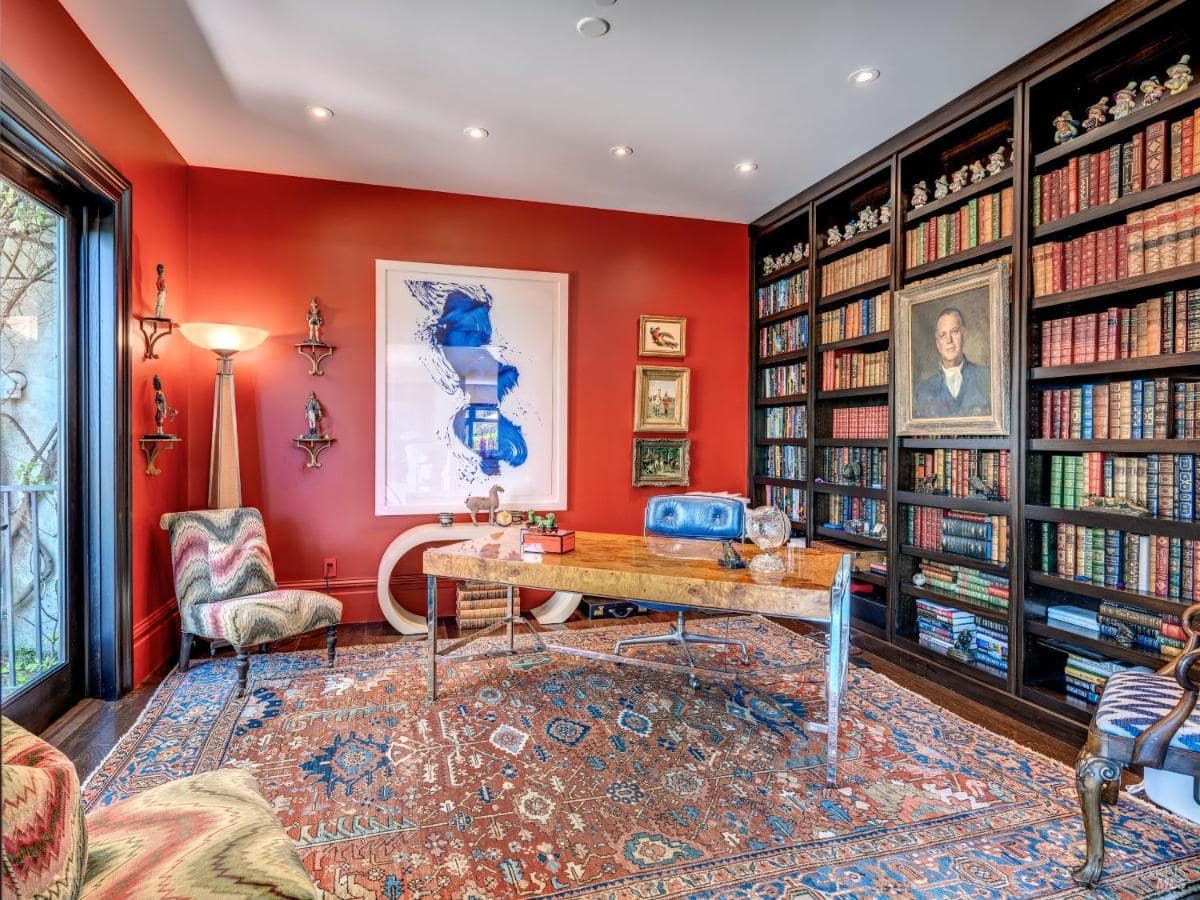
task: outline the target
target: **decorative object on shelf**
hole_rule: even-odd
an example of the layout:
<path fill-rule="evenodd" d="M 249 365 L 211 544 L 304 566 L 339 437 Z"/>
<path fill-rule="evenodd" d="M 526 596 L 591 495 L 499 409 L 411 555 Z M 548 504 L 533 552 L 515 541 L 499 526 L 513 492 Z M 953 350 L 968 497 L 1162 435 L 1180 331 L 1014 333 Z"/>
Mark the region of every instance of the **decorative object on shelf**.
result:
<path fill-rule="evenodd" d="M 683 367 L 640 366 L 636 367 L 635 388 L 635 409 L 633 430 L 641 432 L 684 432 L 688 430 L 690 398 L 690 369 Z"/>
<path fill-rule="evenodd" d="M 306 318 L 308 330 L 308 336 L 305 340 L 294 345 L 300 355 L 310 361 L 311 366 L 308 374 L 318 376 L 325 374 L 320 365 L 323 360 L 335 353 L 336 347 L 325 342 L 321 336 L 321 331 L 324 321 L 318 305 L 318 298 L 314 296 L 310 302 Z"/>
<path fill-rule="evenodd" d="M 1193 73 L 1189 64 L 1191 56 L 1185 53 L 1177 63 L 1167 68 L 1166 73 L 1168 77 L 1163 86 L 1173 95 L 1181 93 L 1187 89 L 1193 81 Z"/>
<path fill-rule="evenodd" d="M 542 516 L 533 510 L 529 510 L 525 517 L 526 521 L 529 525 L 529 530 L 536 530 L 545 533 L 551 532 L 557 530 L 557 519 L 556 514 L 552 513 Z"/>
<path fill-rule="evenodd" d="M 250 350 L 261 344 L 269 335 L 265 329 L 218 323 L 184 323 L 179 326 L 183 336 L 194 345 L 213 351 L 219 360 L 214 389 L 213 433 L 211 445 L 208 497 L 208 506 L 213 509 L 236 508 L 241 507 L 241 489 L 236 420 L 236 405 L 233 374 L 233 357 L 236 353 Z"/>
<path fill-rule="evenodd" d="M 298 437 L 294 440 L 294 444 L 307 452 L 310 460 L 306 464 L 306 468 L 321 468 L 319 458 L 322 452 L 330 447 L 337 440 L 325 434 L 322 427 L 322 422 L 324 414 L 322 407 L 314 392 L 310 392 L 305 407 L 306 424 L 307 430 L 305 434 Z"/>
<path fill-rule="evenodd" d="M 880 206 L 879 217 L 879 225 L 885 225 L 890 224 L 892 213 L 893 202 L 891 196 Z"/>
<path fill-rule="evenodd" d="M 1147 106 L 1151 105 L 1159 101 L 1165 95 L 1165 89 L 1157 75 L 1141 81 L 1139 88 L 1142 95 L 1142 105 Z"/>
<path fill-rule="evenodd" d="M 156 267 L 156 290 L 155 315 L 148 317 L 144 317 L 139 321 L 139 326 L 144 342 L 144 349 L 143 360 L 159 359 L 155 348 L 157 343 L 163 338 L 171 334 L 175 326 L 174 321 L 165 315 L 165 306 L 167 298 L 167 291 L 165 279 L 165 264 L 159 263 Z M 148 333 L 147 329 L 147 323 L 151 325 Z"/>
<path fill-rule="evenodd" d="M 1118 513 L 1125 515 L 1140 517 L 1150 516 L 1151 512 L 1148 508 L 1125 497 L 1111 497 L 1094 494 L 1088 494 L 1084 496 L 1083 508 Z"/>
<path fill-rule="evenodd" d="M 376 405 L 375 510 L 378 515 L 431 514 L 460 504 L 464 496 L 485 493 L 496 480 L 504 481 L 509 504 L 561 510 L 567 495 L 568 336 L 568 274 L 376 260 Z"/>
<path fill-rule="evenodd" d="M 872 206 L 867 206 L 859 212 L 857 220 L 857 231 L 861 233 L 872 230 L 880 225 L 879 213 Z"/>
<path fill-rule="evenodd" d="M 437 522 L 442 527 L 451 527 L 454 523 L 454 514 L 450 512 L 442 512 L 437 514 Z"/>
<path fill-rule="evenodd" d="M 1113 104 L 1108 112 L 1114 121 L 1124 118 L 1135 110 L 1137 99 L 1137 82 L 1131 80 L 1126 87 L 1119 90 L 1113 96 Z"/>
<path fill-rule="evenodd" d="M 737 551 L 731 540 L 726 540 L 722 542 L 722 555 L 718 563 L 722 568 L 731 569 L 739 569 L 746 568 L 747 564 Z"/>
<path fill-rule="evenodd" d="M 827 230 L 826 237 L 826 247 L 832 247 L 836 246 L 843 241 L 843 237 L 838 227 L 836 226 L 832 226 Z"/>
<path fill-rule="evenodd" d="M 857 220 L 852 220 L 843 227 L 843 235 L 846 240 L 854 236 L 858 231 Z"/>
<path fill-rule="evenodd" d="M 860 465 L 855 462 L 848 462 L 841 467 L 840 473 L 845 483 L 854 484 L 860 483 L 862 479 L 862 470 Z"/>
<path fill-rule="evenodd" d="M 916 480 L 914 490 L 920 493 L 940 493 L 938 488 L 939 480 L 939 475 L 935 474 L 931 474 L 926 476 L 921 477 Z"/>
<path fill-rule="evenodd" d="M 1010 274 L 1007 258 L 902 289 L 896 293 L 896 318 L 894 345 L 896 359 L 894 403 L 897 435 L 1007 435 L 1010 373 L 1009 344 Z"/>
<path fill-rule="evenodd" d="M 950 193 L 955 193 L 963 189 L 966 185 L 968 181 L 970 171 L 968 167 L 964 165 L 951 174 L 949 186 Z"/>
<path fill-rule="evenodd" d="M 502 527 L 508 527 L 512 525 L 514 521 L 514 517 L 511 511 L 501 509 L 496 512 L 494 518 L 496 524 Z"/>
<path fill-rule="evenodd" d="M 934 188 L 934 199 L 940 199 L 946 196 L 950 193 L 950 186 L 947 176 L 942 175 L 935 179 Z"/>
<path fill-rule="evenodd" d="M 999 492 L 996 485 L 988 485 L 979 475 L 973 474 L 968 477 L 968 486 L 969 490 L 968 497 L 980 499 L 999 499 Z"/>
<path fill-rule="evenodd" d="M 915 572 L 912 577 L 913 586 L 922 587 L 926 584 L 927 579 L 925 575 L 920 572 Z"/>
<path fill-rule="evenodd" d="M 487 524 L 494 525 L 496 513 L 499 508 L 499 494 L 505 492 L 504 488 L 498 484 L 493 484 L 486 496 L 468 496 L 464 502 L 470 514 L 472 523 L 478 525 L 477 513 L 486 511 L 488 515 Z"/>
<path fill-rule="evenodd" d="M 969 165 L 970 181 L 972 184 L 977 183 L 985 179 L 989 174 L 984 165 L 979 159 Z"/>
<path fill-rule="evenodd" d="M 993 176 L 998 174 L 1005 169 L 1007 165 L 1006 158 L 1006 148 L 1004 144 L 988 155 L 988 161 L 986 165 L 986 171 L 989 176 Z"/>
<path fill-rule="evenodd" d="M 164 423 L 177 416 L 177 410 L 167 402 L 159 375 L 155 373 L 152 383 L 154 391 L 154 409 L 155 433 L 145 435 L 138 441 L 147 461 L 145 475 L 156 476 L 161 473 L 156 464 L 156 459 L 160 451 L 173 449 L 174 445 L 180 441 L 179 437 L 164 432 Z"/>
<path fill-rule="evenodd" d="M 1106 97 L 1101 97 L 1098 101 L 1087 108 L 1087 117 L 1082 121 L 1082 126 L 1085 131 L 1090 131 L 1098 127 L 1106 122 L 1109 109 L 1108 101 Z"/>
<path fill-rule="evenodd" d="M 778 556 L 778 552 L 787 542 L 791 536 L 791 523 L 781 509 L 772 505 L 765 505 L 749 510 L 746 515 L 746 534 L 761 552 L 750 561 L 749 568 L 753 573 L 773 575 L 783 572 L 786 568 L 784 561 Z"/>
<path fill-rule="evenodd" d="M 561 554 L 572 552 L 575 548 L 575 534 L 573 530 L 567 531 L 557 530 L 553 527 L 545 529 L 521 529 L 521 548 L 523 552 Z"/>
<path fill-rule="evenodd" d="M 919 180 L 913 187 L 910 204 L 913 209 L 918 209 L 929 203 L 929 192 L 925 180 Z"/>
<path fill-rule="evenodd" d="M 800 262 L 807 258 L 809 253 L 808 243 L 802 241 L 796 243 L 792 249 L 776 257 L 766 256 L 763 260 L 763 275 L 768 276 L 778 270 Z"/>
<path fill-rule="evenodd" d="M 686 486 L 690 484 L 690 439 L 656 439 L 634 438 L 632 461 L 632 485 L 636 487 L 645 486 Z"/>
<path fill-rule="evenodd" d="M 638 355 L 642 356 L 683 358 L 686 353 L 686 317 L 643 315 L 639 317 L 639 340 Z"/>
<path fill-rule="evenodd" d="M 1077 136 L 1079 132 L 1079 122 L 1073 118 L 1069 111 L 1065 110 L 1053 120 L 1054 130 L 1054 143 L 1059 144 L 1067 142 Z"/>

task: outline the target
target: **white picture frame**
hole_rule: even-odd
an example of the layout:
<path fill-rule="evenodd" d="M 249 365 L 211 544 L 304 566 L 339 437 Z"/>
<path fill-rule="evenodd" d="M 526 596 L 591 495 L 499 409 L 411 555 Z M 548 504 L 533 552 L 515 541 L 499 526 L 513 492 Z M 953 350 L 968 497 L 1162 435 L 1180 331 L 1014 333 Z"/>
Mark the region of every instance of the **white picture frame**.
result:
<path fill-rule="evenodd" d="M 375 515 L 417 515 L 463 511 L 466 497 L 487 495 L 492 485 L 502 485 L 501 505 L 514 509 L 563 510 L 567 505 L 568 274 L 562 273 L 463 266 L 376 259 L 376 372 Z"/>

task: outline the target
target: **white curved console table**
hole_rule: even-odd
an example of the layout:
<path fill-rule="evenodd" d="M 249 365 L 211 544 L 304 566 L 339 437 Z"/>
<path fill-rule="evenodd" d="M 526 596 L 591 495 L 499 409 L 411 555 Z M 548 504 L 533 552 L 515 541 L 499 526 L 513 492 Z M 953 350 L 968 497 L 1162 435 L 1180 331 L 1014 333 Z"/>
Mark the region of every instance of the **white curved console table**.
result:
<path fill-rule="evenodd" d="M 411 528 L 398 535 L 387 547 L 380 561 L 377 577 L 377 595 L 380 608 L 388 622 L 400 633 L 413 635 L 429 633 L 425 617 L 406 610 L 397 603 L 390 590 L 390 582 L 393 570 L 400 559 L 412 550 L 425 544 L 476 538 L 495 530 L 497 526 L 456 523 L 450 526 L 428 523 Z M 575 610 L 583 599 L 581 593 L 557 591 L 545 602 L 529 612 L 542 624 L 556 624 L 564 622 Z"/>

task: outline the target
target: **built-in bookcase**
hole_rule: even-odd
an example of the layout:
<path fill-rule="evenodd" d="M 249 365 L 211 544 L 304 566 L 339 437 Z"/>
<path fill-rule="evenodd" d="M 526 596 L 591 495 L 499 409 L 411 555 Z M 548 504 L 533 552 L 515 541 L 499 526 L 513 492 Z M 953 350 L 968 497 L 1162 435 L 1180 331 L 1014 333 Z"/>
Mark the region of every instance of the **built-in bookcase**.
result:
<path fill-rule="evenodd" d="M 1092 712 L 1082 686 L 1097 673 L 1127 665 L 1159 666 L 1165 658 L 1149 636 L 1153 623 L 1181 612 L 1200 585 L 1200 564 L 1185 551 L 1200 544 L 1200 525 L 1186 485 L 1200 455 L 1200 248 L 1182 252 L 1182 231 L 1200 232 L 1200 154 L 1183 166 L 1184 147 L 1200 147 L 1200 87 L 1161 100 L 1057 145 L 1052 120 L 1066 108 L 1082 120 L 1096 98 L 1165 70 L 1186 52 L 1200 62 L 1200 30 L 1192 3 L 1127 0 L 1109 8 L 751 225 L 753 265 L 803 239 L 813 247 L 809 259 L 754 282 L 752 339 L 755 376 L 786 360 L 759 353 L 759 327 L 800 315 L 800 308 L 759 314 L 757 290 L 797 271 L 807 271 L 807 346 L 790 352 L 808 363 L 805 396 L 765 400 L 755 377 L 750 473 L 756 502 L 778 501 L 763 452 L 782 442 L 804 461 L 803 479 L 787 482 L 803 501 L 809 539 L 887 553 L 888 574 L 855 573 L 854 622 L 859 641 L 873 650 L 1014 715 L 1038 717 L 1049 730 L 1077 739 Z M 896 437 L 893 413 L 895 291 L 1002 257 L 1011 259 L 1011 433 L 1006 437 Z M 934 181 L 1011 143 L 1005 168 L 942 198 L 933 198 Z M 825 232 L 891 197 L 890 224 L 827 247 Z M 763 404 L 804 403 L 805 434 L 768 436 Z M 846 383 L 848 354 L 888 353 L 883 384 Z M 884 248 L 886 269 L 863 280 L 844 281 L 854 254 Z M 1073 628 L 1047 609 L 1066 606 L 1106 615 L 1104 633 Z M 1149 513 L 1084 505 L 1090 492 L 1141 498 Z M 868 503 L 886 523 L 886 536 L 837 528 L 863 520 Z M 975 655 L 948 652 L 967 621 L 981 640 Z M 912 187 L 922 179 L 931 201 L 911 209 Z M 1161 155 L 1161 176 L 1145 177 L 1148 149 Z M 1135 140 L 1143 177 L 1132 177 Z M 1131 427 L 1135 407 L 1145 428 Z"/>

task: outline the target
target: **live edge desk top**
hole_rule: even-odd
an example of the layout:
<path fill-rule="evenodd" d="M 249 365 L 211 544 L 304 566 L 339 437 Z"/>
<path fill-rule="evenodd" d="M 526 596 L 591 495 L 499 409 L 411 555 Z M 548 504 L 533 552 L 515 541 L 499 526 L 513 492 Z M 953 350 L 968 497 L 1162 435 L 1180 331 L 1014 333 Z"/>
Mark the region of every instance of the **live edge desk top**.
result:
<path fill-rule="evenodd" d="M 425 575 L 500 583 L 710 609 L 752 613 L 828 622 L 830 617 L 830 593 L 844 554 L 830 549 L 784 548 L 782 558 L 789 568 L 777 576 L 761 576 L 747 569 L 727 570 L 715 564 L 723 552 L 720 542 L 583 532 L 576 532 L 576 550 L 562 555 L 522 552 L 519 529 L 497 529 L 481 538 L 426 550 L 422 558 Z M 742 545 L 738 550 L 748 562 L 758 550 Z"/>

